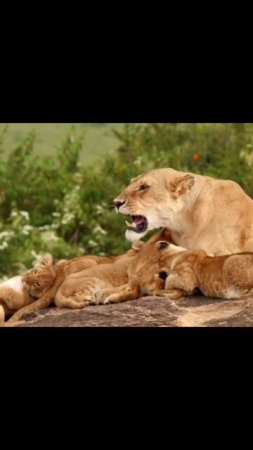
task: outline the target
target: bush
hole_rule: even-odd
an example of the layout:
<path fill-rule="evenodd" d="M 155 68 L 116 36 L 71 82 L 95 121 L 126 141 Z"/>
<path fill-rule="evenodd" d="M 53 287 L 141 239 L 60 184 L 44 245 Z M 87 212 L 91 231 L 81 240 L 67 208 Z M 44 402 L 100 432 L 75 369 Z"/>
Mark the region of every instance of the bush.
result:
<path fill-rule="evenodd" d="M 0 136 L 0 277 L 13 275 L 22 272 L 31 266 L 41 253 L 50 252 L 57 258 L 67 258 L 88 253 L 100 254 L 118 254 L 130 247 L 124 237 L 124 217 L 115 215 L 113 208 L 113 200 L 132 177 L 153 168 L 167 167 L 238 181 L 249 195 L 253 196 L 253 179 L 252 174 L 253 152 L 253 124 L 126 124 L 122 132 L 114 131 L 121 143 L 115 156 L 106 158 L 94 167 L 83 167 L 79 162 L 79 156 L 83 146 L 84 137 L 76 137 L 74 128 L 70 129 L 65 139 L 51 158 L 39 158 L 34 155 L 35 132 L 30 133 L 7 157 L 4 148 L 4 135 L 9 131 L 5 128 Z"/>

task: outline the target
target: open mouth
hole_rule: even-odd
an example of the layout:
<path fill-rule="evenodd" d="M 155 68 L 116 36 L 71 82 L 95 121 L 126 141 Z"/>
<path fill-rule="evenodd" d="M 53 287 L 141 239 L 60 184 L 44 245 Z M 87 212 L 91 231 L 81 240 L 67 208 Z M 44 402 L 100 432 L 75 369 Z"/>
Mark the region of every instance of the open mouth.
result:
<path fill-rule="evenodd" d="M 142 233 L 142 232 L 146 231 L 148 224 L 147 219 L 143 216 L 138 216 L 140 215 L 134 216 L 135 215 L 131 216 L 130 216 L 133 222 L 131 223 L 130 223 L 127 221 L 125 222 L 127 226 L 127 229 L 138 233 Z"/>

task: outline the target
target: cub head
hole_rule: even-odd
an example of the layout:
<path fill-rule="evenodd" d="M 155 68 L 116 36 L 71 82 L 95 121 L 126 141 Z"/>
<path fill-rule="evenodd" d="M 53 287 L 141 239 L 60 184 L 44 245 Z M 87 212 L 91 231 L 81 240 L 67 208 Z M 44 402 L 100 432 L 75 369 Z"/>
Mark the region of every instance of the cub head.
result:
<path fill-rule="evenodd" d="M 185 207 L 190 198 L 191 192 L 195 185 L 195 175 L 181 172 L 171 169 L 156 169 L 132 179 L 130 183 L 114 201 L 116 211 L 131 218 L 132 222 L 126 221 L 127 229 L 125 234 L 127 239 L 131 241 L 139 240 L 150 230 L 163 227 L 167 227 L 173 230 L 177 228 L 177 223 L 179 219 L 178 215 Z"/>
<path fill-rule="evenodd" d="M 160 255 L 160 264 L 161 268 L 159 272 L 159 278 L 165 281 L 169 274 L 170 270 L 172 270 L 175 262 L 175 261 L 174 257 L 173 260 L 171 257 L 181 253 L 183 252 L 187 252 L 187 249 L 170 243 L 167 241 L 161 240 L 157 242 L 156 242 L 155 246 L 158 251 L 159 251 Z"/>
<path fill-rule="evenodd" d="M 31 296 L 35 298 L 39 298 L 52 286 L 54 282 L 56 277 L 56 273 L 53 264 L 53 260 L 51 255 L 48 255 L 43 258 L 41 262 L 32 269 L 25 273 L 22 279 L 23 284 Z"/>
<path fill-rule="evenodd" d="M 157 246 L 157 243 L 162 240 L 170 240 L 170 231 L 165 228 L 156 233 L 147 240 L 147 242 L 139 241 L 132 243 L 132 249 L 137 253 L 136 262 L 138 269 L 145 267 L 145 273 L 147 274 L 153 270 L 153 266 L 158 263 L 161 257 L 161 252 Z M 133 271 L 136 271 L 136 266 L 132 264 Z M 169 242 L 168 243 L 169 246 Z"/>
<path fill-rule="evenodd" d="M 159 250 L 162 259 L 167 259 L 165 258 L 182 252 L 187 251 L 187 249 L 186 248 L 175 245 L 167 241 L 163 240 L 160 240 L 155 243 L 155 247 Z"/>

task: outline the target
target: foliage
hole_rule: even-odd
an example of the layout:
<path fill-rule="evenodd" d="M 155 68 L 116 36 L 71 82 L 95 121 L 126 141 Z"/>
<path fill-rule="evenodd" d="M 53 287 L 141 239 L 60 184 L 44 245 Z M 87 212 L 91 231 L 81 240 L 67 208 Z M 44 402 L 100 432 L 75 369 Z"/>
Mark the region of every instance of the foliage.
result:
<path fill-rule="evenodd" d="M 67 258 L 88 253 L 101 254 L 118 254 L 130 247 L 124 237 L 124 218 L 115 214 L 112 207 L 114 199 L 131 178 L 153 168 L 166 167 L 224 178 L 233 179 L 241 184 L 248 194 L 253 196 L 253 178 L 252 174 L 253 154 L 253 124 L 126 124 L 121 132 L 115 130 L 115 134 L 121 143 L 115 155 L 108 156 L 93 168 L 87 168 L 80 163 L 80 154 L 85 136 L 77 136 L 72 127 L 54 155 L 45 158 L 36 156 L 34 149 L 36 138 L 35 131 L 29 133 L 21 143 L 8 156 L 4 146 L 5 135 L 9 132 L 5 127 L 0 135 L 0 277 L 12 276 L 29 268 L 41 253 L 50 252 L 57 258 Z"/>

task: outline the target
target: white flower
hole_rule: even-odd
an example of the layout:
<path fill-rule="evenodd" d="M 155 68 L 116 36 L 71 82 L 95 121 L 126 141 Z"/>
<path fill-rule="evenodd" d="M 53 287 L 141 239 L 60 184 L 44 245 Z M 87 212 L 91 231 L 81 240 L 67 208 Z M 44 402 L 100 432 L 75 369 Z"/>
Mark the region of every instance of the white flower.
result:
<path fill-rule="evenodd" d="M 38 254 L 33 250 L 32 249 L 31 254 L 34 258 L 36 258 L 40 255 Z"/>
<path fill-rule="evenodd" d="M 65 213 L 62 219 L 61 223 L 64 225 L 65 225 L 72 221 L 75 217 L 76 216 L 72 213 Z"/>
<path fill-rule="evenodd" d="M 21 233 L 25 235 L 29 235 L 33 228 L 33 227 L 29 225 L 24 225 L 26 226 L 23 226 Z"/>
<path fill-rule="evenodd" d="M 20 215 L 28 221 L 29 221 L 29 213 L 26 211 L 20 211 Z"/>
<path fill-rule="evenodd" d="M 50 230 L 50 225 L 46 225 L 38 227 L 39 230 L 41 231 L 45 231 Z"/>
<path fill-rule="evenodd" d="M 91 247 L 95 247 L 98 246 L 97 242 L 93 241 L 94 240 L 89 240 L 88 243 Z"/>
<path fill-rule="evenodd" d="M 104 206 L 100 205 L 96 205 L 95 209 L 96 209 L 97 214 L 101 214 L 104 213 Z"/>
<path fill-rule="evenodd" d="M 7 240 L 14 236 L 14 232 L 12 231 L 4 231 L 0 233 L 0 240 L 4 238 L 8 239 Z"/>
<path fill-rule="evenodd" d="M 94 232 L 97 233 L 99 233 L 103 235 L 107 235 L 107 231 L 105 231 L 99 224 L 94 228 Z"/>
<path fill-rule="evenodd" d="M 140 156 L 132 163 L 138 167 L 140 167 L 141 166 L 143 162 L 141 156 Z"/>
<path fill-rule="evenodd" d="M 41 235 L 42 240 L 47 243 L 57 242 L 60 238 L 57 236 L 56 235 L 53 231 L 44 231 L 46 232 L 42 232 Z"/>
<path fill-rule="evenodd" d="M 3 241 L 1 245 L 0 243 L 0 250 L 3 250 L 8 247 L 8 244 L 5 240 L 4 243 Z"/>

